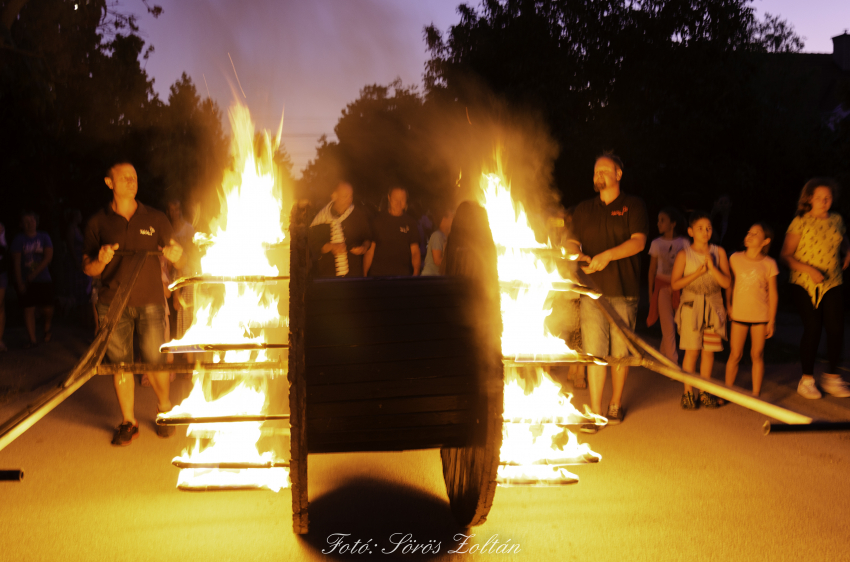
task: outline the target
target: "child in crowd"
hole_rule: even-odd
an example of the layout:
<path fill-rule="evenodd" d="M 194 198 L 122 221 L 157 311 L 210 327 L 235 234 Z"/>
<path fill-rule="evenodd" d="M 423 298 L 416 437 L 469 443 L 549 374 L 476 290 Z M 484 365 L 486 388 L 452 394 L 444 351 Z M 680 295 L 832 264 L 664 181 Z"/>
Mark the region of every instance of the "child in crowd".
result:
<path fill-rule="evenodd" d="M 662 334 L 660 352 L 678 365 L 678 355 L 676 344 L 674 314 L 679 302 L 679 292 L 671 289 L 670 283 L 673 266 L 676 257 L 687 243 L 686 239 L 679 235 L 678 229 L 685 224 L 676 208 L 668 207 L 659 211 L 657 226 L 661 236 L 652 241 L 649 251 L 651 258 L 649 269 L 649 287 L 650 305 L 647 326 L 651 326 L 660 319 Z"/>
<path fill-rule="evenodd" d="M 680 337 L 680 348 L 685 351 L 682 367 L 685 372 L 695 373 L 697 359 L 701 354 L 700 374 L 702 378 L 711 379 L 715 351 L 722 350 L 721 338 L 725 337 L 726 317 L 722 289 L 728 289 L 731 283 L 728 261 L 724 249 L 709 243 L 712 233 L 712 224 L 707 213 L 696 211 L 690 215 L 688 234 L 694 240 L 676 255 L 671 278 L 671 287 L 673 291 L 683 290 L 676 316 Z M 725 402 L 705 392 L 701 393 L 698 403 L 692 387 L 686 384 L 681 402 L 682 409 L 695 410 L 701 405 L 707 408 L 717 408 Z"/>
<path fill-rule="evenodd" d="M 729 259 L 732 276 L 732 289 L 727 291 L 727 306 L 731 322 L 730 341 L 730 355 L 726 365 L 725 383 L 728 387 L 734 384 L 748 331 L 751 339 L 752 380 L 752 396 L 759 397 L 764 371 L 763 354 L 765 339 L 773 336 L 778 299 L 776 279 L 778 272 L 777 263 L 767 255 L 774 234 L 772 229 L 764 223 L 756 223 L 749 230 L 744 241 L 746 252 L 735 252 Z"/>

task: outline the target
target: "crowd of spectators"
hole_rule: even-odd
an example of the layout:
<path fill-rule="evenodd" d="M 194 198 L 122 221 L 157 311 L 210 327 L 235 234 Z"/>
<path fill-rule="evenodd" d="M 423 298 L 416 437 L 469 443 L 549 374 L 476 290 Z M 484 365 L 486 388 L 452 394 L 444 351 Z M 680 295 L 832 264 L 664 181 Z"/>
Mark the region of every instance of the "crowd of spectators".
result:
<path fill-rule="evenodd" d="M 95 327 L 104 317 L 122 274 L 112 259 L 120 237 L 124 249 L 162 249 L 162 255 L 133 292 L 128 306 L 127 333 L 108 352 L 113 362 L 132 362 L 132 329 L 141 330 L 141 353 L 147 363 L 160 361 L 159 344 L 182 337 L 192 322 L 194 297 L 191 287 L 171 293 L 167 287 L 176 279 L 199 273 L 197 256 L 192 256 L 194 229 L 179 200 L 168 202 L 167 215 L 135 201 L 137 182 L 133 165 L 121 161 L 110 167 L 106 180 L 114 199 L 82 228 L 82 213 L 68 209 L 62 243 L 64 262 L 57 267 L 52 237 L 39 229 L 39 215 L 29 210 L 20 214 L 20 230 L 8 244 L 6 229 L 0 223 L 0 352 L 8 350 L 4 341 L 7 288 L 13 287 L 22 311 L 28 348 L 51 340 L 54 303 L 61 302 Z M 747 338 L 751 343 L 752 395 L 759 396 L 763 379 L 765 341 L 774 335 L 779 296 L 777 288 L 778 264 L 767 255 L 775 236 L 771 226 L 757 221 L 744 232 L 741 220 L 733 221 L 731 198 L 723 194 L 709 214 L 692 209 L 687 222 L 677 208 L 667 207 L 658 213 L 658 235 L 649 246 L 649 325 L 661 322 L 661 353 L 688 371 L 711 379 L 715 355 L 727 340 L 731 351 L 725 367 L 725 384 L 735 383 Z M 331 201 L 313 216 L 308 235 L 314 278 L 431 276 L 445 274 L 445 253 L 456 208 L 444 203 L 433 212 L 408 213 L 409 193 L 401 186 L 392 187 L 377 212 L 356 203 L 353 185 L 341 180 L 332 194 Z M 804 328 L 800 344 L 801 377 L 797 393 L 808 399 L 821 398 L 822 391 L 837 397 L 850 397 L 850 388 L 838 373 L 844 336 L 843 270 L 850 266 L 850 249 L 841 217 L 830 210 L 839 186 L 829 178 L 815 178 L 803 186 L 796 215 L 786 233 L 780 256 L 790 270 L 790 297 Z M 620 190 L 624 163 L 615 155 L 606 153 L 595 160 L 593 180 L 597 195 L 563 214 L 565 228 L 560 241 L 630 329 L 634 330 L 641 291 L 641 255 L 647 244 L 649 221 L 643 200 Z M 572 350 L 610 359 L 612 364 L 573 368 L 570 375 L 577 388 L 589 387 L 591 410 L 615 425 L 625 420 L 623 398 L 628 371 L 629 344 L 588 295 L 557 294 L 547 330 L 563 338 Z M 116 374 L 116 388 L 125 418 L 115 436 L 116 444 L 130 443 L 138 429 L 132 412 L 132 396 L 124 399 L 127 381 Z M 722 407 L 723 400 L 685 384 L 681 405 L 686 410 Z M 816 384 L 815 358 L 823 329 L 827 335 L 828 367 Z M 166 389 L 165 373 L 151 373 L 158 396 Z M 601 401 L 610 369 L 613 390 L 606 408 Z M 51 271 L 63 271 L 59 298 Z M 597 432 L 598 424 L 586 424 L 582 431 Z M 165 390 L 159 408 L 170 408 Z M 152 323 L 147 321 L 153 306 L 158 311 Z M 147 332 L 155 324 L 156 337 Z M 41 339 L 36 327 L 42 321 Z"/>

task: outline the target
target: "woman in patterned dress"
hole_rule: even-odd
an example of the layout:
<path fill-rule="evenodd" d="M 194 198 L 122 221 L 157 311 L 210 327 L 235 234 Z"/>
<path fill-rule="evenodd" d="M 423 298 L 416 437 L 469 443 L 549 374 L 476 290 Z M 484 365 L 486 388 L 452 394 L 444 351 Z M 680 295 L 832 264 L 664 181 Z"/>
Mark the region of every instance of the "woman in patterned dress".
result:
<path fill-rule="evenodd" d="M 801 193 L 796 216 L 788 228 L 780 258 L 790 267 L 791 292 L 804 327 L 800 346 L 802 377 L 798 385 L 798 393 L 806 398 L 816 399 L 822 396 L 814 380 L 814 364 L 822 329 L 826 328 L 829 369 L 821 378 L 821 388 L 833 396 L 850 397 L 849 385 L 836 373 L 841 359 L 844 327 L 843 278 L 842 271 L 850 265 L 850 256 L 842 218 L 837 214 L 829 212 L 838 186 L 834 180 L 826 178 L 815 178 L 806 183 Z"/>

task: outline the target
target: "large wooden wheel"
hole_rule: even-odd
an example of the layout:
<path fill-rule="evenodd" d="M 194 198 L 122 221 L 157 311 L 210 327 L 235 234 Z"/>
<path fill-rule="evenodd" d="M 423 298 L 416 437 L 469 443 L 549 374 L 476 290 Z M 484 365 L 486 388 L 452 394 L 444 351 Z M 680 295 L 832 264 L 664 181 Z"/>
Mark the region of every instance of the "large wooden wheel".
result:
<path fill-rule="evenodd" d="M 308 260 L 307 243 L 307 224 L 306 209 L 301 209 L 296 206 L 292 213 L 290 233 L 290 272 L 289 339 L 290 343 L 288 377 L 290 385 L 289 391 L 291 447 L 290 452 L 290 479 L 292 498 L 293 530 L 296 534 L 306 534 L 309 528 L 308 503 L 306 416 L 306 396 L 304 331 L 305 305 Z"/>
<path fill-rule="evenodd" d="M 494 252 L 465 251 L 446 277 L 307 280 L 306 228 L 293 219 L 290 297 L 290 345 L 291 479 L 293 503 L 293 524 L 296 534 L 308 531 L 307 457 L 309 453 L 365 451 L 396 451 L 440 447 L 448 496 L 457 522 L 464 527 L 483 523 L 493 502 L 501 441 L 503 381 L 500 347 L 501 324 Z M 493 241 L 487 228 L 490 250 Z"/>
<path fill-rule="evenodd" d="M 470 440 L 463 447 L 444 447 L 441 451 L 444 478 L 453 513 L 457 522 L 464 527 L 479 525 L 485 522 L 494 500 L 502 440 L 504 387 L 504 372 L 501 350 L 501 338 L 502 328 L 496 252 L 486 213 L 479 205 L 465 201 L 458 209 L 444 256 L 446 275 L 466 279 L 473 284 L 475 298 L 468 303 L 467 312 L 475 318 L 477 363 L 476 382 L 481 401 L 480 414 Z"/>

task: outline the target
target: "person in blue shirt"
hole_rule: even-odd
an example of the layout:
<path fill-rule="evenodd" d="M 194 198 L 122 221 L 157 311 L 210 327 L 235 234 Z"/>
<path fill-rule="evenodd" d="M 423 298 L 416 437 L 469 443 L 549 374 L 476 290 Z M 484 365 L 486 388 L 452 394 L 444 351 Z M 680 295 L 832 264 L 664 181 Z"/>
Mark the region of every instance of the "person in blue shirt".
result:
<path fill-rule="evenodd" d="M 439 228 L 433 232 L 430 238 L 425 256 L 424 265 L 421 276 L 433 276 L 440 275 L 440 267 L 442 263 L 443 254 L 454 216 L 454 207 L 447 206 L 441 210 L 440 224 Z"/>
<path fill-rule="evenodd" d="M 21 216 L 21 224 L 23 231 L 14 238 L 11 247 L 16 285 L 21 306 L 24 312 L 24 319 L 29 341 L 25 347 L 32 347 L 37 345 L 35 311 L 36 307 L 41 308 L 44 319 L 44 342 L 50 342 L 53 311 L 53 284 L 48 267 L 53 257 L 53 244 L 48 234 L 37 230 L 39 216 L 33 211 L 24 211 Z"/>

